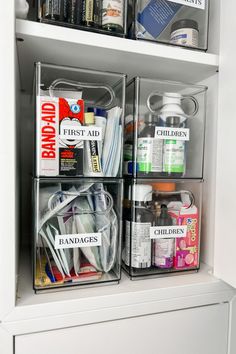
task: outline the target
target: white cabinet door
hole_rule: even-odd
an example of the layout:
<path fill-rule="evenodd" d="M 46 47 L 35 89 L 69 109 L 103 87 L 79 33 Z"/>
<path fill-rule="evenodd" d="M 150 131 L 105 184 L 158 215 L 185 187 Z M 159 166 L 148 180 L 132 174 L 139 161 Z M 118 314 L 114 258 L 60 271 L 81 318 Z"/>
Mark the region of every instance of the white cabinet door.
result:
<path fill-rule="evenodd" d="M 15 340 L 15 354 L 40 354 L 44 353 L 57 354 L 134 354 L 141 354 L 145 353 L 154 354 L 227 354 L 228 309 L 229 305 L 225 304 L 208 306 L 140 317 L 116 321 L 58 330 L 27 335 L 17 336 Z"/>
<path fill-rule="evenodd" d="M 236 22 L 236 4 L 235 0 L 221 0 L 221 18 L 220 61 L 219 84 L 219 109 L 218 124 L 217 159 L 216 190 L 215 238 L 215 248 L 214 271 L 216 276 L 225 281 L 236 288 L 236 268 L 235 264 L 236 234 L 235 228 L 236 222 L 236 210 L 235 206 L 236 194 L 236 159 L 235 155 L 236 149 L 236 48 L 235 44 Z"/>

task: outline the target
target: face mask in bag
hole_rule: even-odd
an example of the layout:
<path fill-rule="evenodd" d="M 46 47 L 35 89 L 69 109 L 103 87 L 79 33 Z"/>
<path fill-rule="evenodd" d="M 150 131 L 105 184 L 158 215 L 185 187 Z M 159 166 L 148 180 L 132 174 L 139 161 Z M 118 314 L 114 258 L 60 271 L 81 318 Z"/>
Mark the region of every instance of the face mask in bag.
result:
<path fill-rule="evenodd" d="M 110 254 L 109 262 L 108 264 L 107 271 L 110 271 L 113 267 L 116 261 L 117 257 L 118 236 L 119 231 L 118 226 L 118 221 L 117 216 L 113 208 L 110 213 L 111 227 L 111 235 Z"/>
<path fill-rule="evenodd" d="M 44 217 L 42 222 L 55 215 L 57 218 L 59 228 L 58 232 L 62 235 L 72 234 L 73 221 L 72 205 L 72 201 L 76 199 L 79 193 L 86 191 L 93 184 L 89 183 L 86 183 L 76 188 L 74 186 L 67 191 L 61 191 L 57 193 L 52 194 L 49 199 L 47 208 L 46 217 Z M 66 248 L 61 250 L 60 251 L 66 270 L 66 274 L 70 277 L 70 272 L 73 267 L 77 275 L 79 267 L 79 252 L 76 250 Z"/>
<path fill-rule="evenodd" d="M 79 248 L 75 247 L 77 248 L 73 248 L 73 259 L 74 271 L 76 275 L 79 275 L 80 267 L 80 255 Z M 72 233 L 72 234 L 76 234 L 76 230 L 75 219 L 73 215 Z"/>
<path fill-rule="evenodd" d="M 70 276 L 70 271 L 66 257 L 63 249 L 58 249 L 60 250 L 55 249 L 55 251 L 57 255 L 59 260 L 60 260 L 62 267 L 64 271 L 67 276 Z M 48 235 L 51 241 L 53 246 L 54 246 L 55 242 L 55 236 L 58 235 L 59 235 L 59 233 L 56 227 L 55 228 L 52 224 L 48 224 L 46 231 L 47 231 L 47 235 Z"/>
<path fill-rule="evenodd" d="M 102 241 L 101 245 L 99 249 L 100 257 L 103 269 L 106 273 L 108 261 L 110 249 L 110 222 L 108 216 L 106 215 L 107 213 L 108 204 L 106 198 L 106 196 L 104 192 L 104 188 L 102 183 L 97 183 L 93 185 L 94 199 L 94 206 L 95 224 L 96 232 L 100 232 L 102 235 Z"/>
<path fill-rule="evenodd" d="M 58 214 L 69 204 L 76 198 L 76 195 L 70 194 L 66 194 L 62 191 L 58 191 L 57 193 L 50 194 L 47 204 L 47 206 L 44 210 L 40 219 L 39 225 L 39 229 L 49 220 Z"/>
<path fill-rule="evenodd" d="M 59 184 L 53 184 L 55 185 L 47 186 L 40 186 L 39 199 L 39 207 L 40 219 L 41 219 L 48 209 L 48 202 L 51 197 L 52 196 L 60 192 L 61 190 L 61 185 Z"/>
<path fill-rule="evenodd" d="M 41 228 L 47 220 L 51 219 L 54 215 L 58 214 L 63 208 L 70 204 L 73 200 L 77 198 L 79 194 L 87 191 L 93 184 L 94 183 L 83 183 L 82 185 L 78 186 L 74 186 L 67 191 L 65 191 L 61 190 L 61 185 L 60 185 L 56 186 L 54 190 L 53 188 L 54 194 L 51 189 L 49 193 L 48 194 L 47 189 L 45 193 L 47 195 L 43 197 L 41 204 L 42 203 L 43 210 L 38 227 L 39 231 Z M 60 186 L 60 190 L 58 190 L 59 186 Z"/>
<path fill-rule="evenodd" d="M 48 247 L 51 253 L 53 259 L 59 272 L 60 272 L 63 278 L 65 277 L 63 270 L 61 266 L 61 264 L 57 256 L 53 246 L 52 245 L 45 233 L 43 229 L 41 229 L 39 233 L 43 240 L 42 242 L 43 244 L 46 243 L 46 246 L 44 247 Z M 51 271 L 52 268 L 51 263 L 49 258 L 47 256 L 48 265 Z M 53 271 L 52 274 L 53 278 L 55 278 L 53 274 Z"/>
<path fill-rule="evenodd" d="M 76 233 L 86 234 L 84 233 L 94 233 L 96 229 L 95 228 L 95 222 L 93 214 L 91 214 L 91 210 L 89 206 L 89 204 L 86 198 L 84 197 L 78 197 L 73 204 L 74 210 L 74 216 L 76 228 L 75 227 Z M 100 258 L 99 247 L 95 246 L 93 247 L 81 247 L 80 249 L 81 251 L 87 259 L 97 270 L 102 271 L 101 261 Z M 80 213 L 84 210 L 84 214 Z"/>
<path fill-rule="evenodd" d="M 59 228 L 60 235 L 68 235 L 72 234 L 73 216 L 72 207 L 70 203 L 59 212 L 61 213 L 57 215 L 57 217 Z M 73 256 L 73 250 L 69 248 L 64 248 L 66 249 L 63 249 L 67 264 L 68 267 L 70 271 L 73 267 L 74 263 Z"/>
<path fill-rule="evenodd" d="M 99 249 L 100 253 L 100 257 L 104 273 L 105 272 L 109 272 L 114 265 L 114 261 L 116 257 L 116 242 L 118 229 L 117 227 L 118 225 L 114 223 L 114 213 L 116 215 L 112 208 L 113 202 L 111 195 L 107 193 L 104 189 L 103 184 L 99 183 L 95 183 L 93 187 L 94 192 L 95 210 L 95 217 L 96 231 L 102 233 L 102 244 Z M 108 198 L 111 200 L 109 204 Z"/>

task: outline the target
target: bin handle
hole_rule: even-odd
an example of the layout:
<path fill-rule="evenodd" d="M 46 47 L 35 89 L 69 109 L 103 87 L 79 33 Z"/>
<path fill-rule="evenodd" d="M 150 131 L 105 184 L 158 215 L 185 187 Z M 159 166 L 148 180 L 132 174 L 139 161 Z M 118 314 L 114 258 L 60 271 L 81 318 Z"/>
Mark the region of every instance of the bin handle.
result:
<path fill-rule="evenodd" d="M 49 87 L 49 94 L 52 98 L 53 96 L 53 90 L 60 84 L 62 84 L 74 87 L 80 88 L 84 88 L 95 89 L 93 88 L 103 89 L 109 93 L 110 97 L 110 99 L 108 103 L 102 106 L 104 108 L 108 109 L 112 104 L 115 99 L 115 95 L 114 91 L 111 86 L 104 84 L 90 83 L 80 82 L 61 78 L 53 81 Z"/>
<path fill-rule="evenodd" d="M 183 206 L 187 209 L 191 208 L 194 204 L 195 203 L 195 199 L 193 193 L 190 191 L 185 190 L 182 190 L 178 191 L 167 192 L 163 191 L 154 191 L 150 192 L 146 195 L 144 199 L 144 203 L 146 204 L 146 208 L 150 209 L 149 208 L 147 202 L 147 200 L 148 196 L 153 195 L 153 194 L 157 196 L 160 195 L 172 195 L 187 194 L 190 198 L 190 204 L 186 207 L 187 206 Z"/>
<path fill-rule="evenodd" d="M 71 206 L 73 210 L 71 212 L 59 213 L 55 214 L 58 216 L 68 216 L 75 215 L 88 214 L 92 214 L 103 215 L 108 213 L 112 210 L 113 206 L 113 199 L 110 193 L 106 191 L 99 191 L 89 192 L 91 191 L 77 192 L 61 191 L 56 193 L 55 193 L 49 198 L 48 203 L 48 209 L 52 211 L 53 211 L 53 207 L 52 207 L 55 203 L 55 199 L 59 197 L 59 199 L 64 196 L 75 196 L 75 197 L 92 195 L 94 196 L 99 195 L 103 195 L 106 197 L 107 203 L 107 207 L 105 210 L 99 211 L 95 211 L 90 209 L 86 210 L 82 209 L 77 209 L 75 212 L 72 204 Z"/>
<path fill-rule="evenodd" d="M 198 113 L 199 109 L 199 105 L 198 101 L 194 96 L 190 95 L 188 96 L 182 96 L 181 101 L 182 101 L 188 98 L 188 99 L 192 100 L 192 101 L 194 105 L 194 110 L 192 114 L 190 115 L 184 114 L 185 117 L 188 118 L 195 116 Z M 168 94 L 164 93 L 157 92 L 153 92 L 148 96 L 147 101 L 147 106 L 149 110 L 152 114 L 157 114 L 159 110 L 158 109 L 156 110 L 151 108 L 151 104 L 150 102 L 152 98 L 153 97 L 158 96 L 162 97 L 164 96 L 168 96 Z"/>

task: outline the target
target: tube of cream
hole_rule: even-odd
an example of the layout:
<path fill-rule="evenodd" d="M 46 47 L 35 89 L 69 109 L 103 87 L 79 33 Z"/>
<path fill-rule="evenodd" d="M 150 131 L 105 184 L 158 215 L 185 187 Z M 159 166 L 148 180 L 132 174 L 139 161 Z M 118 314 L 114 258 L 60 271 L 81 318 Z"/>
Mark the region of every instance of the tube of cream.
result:
<path fill-rule="evenodd" d="M 102 172 L 103 170 L 103 164 L 102 157 L 103 147 L 106 129 L 107 119 L 107 111 L 103 109 L 100 108 L 88 107 L 87 112 L 93 112 L 95 116 L 95 125 L 102 128 L 102 140 L 100 141 L 98 141 L 98 149 L 101 160 Z"/>
<path fill-rule="evenodd" d="M 98 143 L 98 141 L 94 140 L 89 140 L 85 141 L 85 152 L 84 175 L 90 177 L 99 177 L 103 176 L 102 170 L 101 167 L 101 160 L 99 152 Z M 87 112 L 89 113 L 85 113 L 84 121 L 87 126 L 95 125 L 95 120 L 94 113 L 92 112 Z"/>

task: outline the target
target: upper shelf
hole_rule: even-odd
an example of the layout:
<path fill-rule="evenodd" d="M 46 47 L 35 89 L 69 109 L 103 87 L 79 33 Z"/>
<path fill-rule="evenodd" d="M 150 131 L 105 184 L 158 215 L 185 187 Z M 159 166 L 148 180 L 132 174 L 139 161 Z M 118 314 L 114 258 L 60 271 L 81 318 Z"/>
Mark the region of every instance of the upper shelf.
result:
<path fill-rule="evenodd" d="M 93 68 L 99 70 L 112 71 L 125 73 L 132 77 L 137 75 L 147 77 L 178 81 L 193 82 L 198 82 L 214 74 L 218 69 L 219 59 L 217 55 L 191 50 L 153 43 L 145 41 L 138 41 L 125 39 L 112 36 L 99 34 L 24 20 L 16 20 L 16 34 L 18 41 L 18 53 L 20 64 L 21 80 L 22 88 L 28 90 L 32 87 L 33 70 L 34 68 L 33 63 L 39 61 L 55 64 L 89 68 Z"/>

